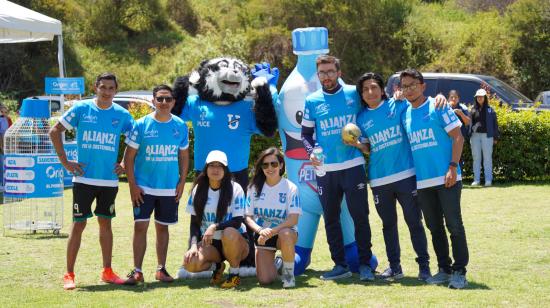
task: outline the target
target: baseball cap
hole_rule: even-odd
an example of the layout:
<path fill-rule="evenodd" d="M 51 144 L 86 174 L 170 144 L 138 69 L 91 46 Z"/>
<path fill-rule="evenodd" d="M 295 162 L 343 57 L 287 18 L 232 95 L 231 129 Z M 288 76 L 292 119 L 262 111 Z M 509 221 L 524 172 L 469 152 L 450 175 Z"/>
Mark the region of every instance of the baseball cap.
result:
<path fill-rule="evenodd" d="M 206 160 L 206 164 L 208 164 L 212 162 L 219 162 L 225 166 L 227 166 L 228 165 L 227 158 L 226 154 L 223 152 L 218 150 L 214 150 L 208 153 Z"/>
<path fill-rule="evenodd" d="M 478 89 L 474 96 L 474 97 L 481 96 L 486 96 L 487 94 L 486 90 L 482 89 Z"/>

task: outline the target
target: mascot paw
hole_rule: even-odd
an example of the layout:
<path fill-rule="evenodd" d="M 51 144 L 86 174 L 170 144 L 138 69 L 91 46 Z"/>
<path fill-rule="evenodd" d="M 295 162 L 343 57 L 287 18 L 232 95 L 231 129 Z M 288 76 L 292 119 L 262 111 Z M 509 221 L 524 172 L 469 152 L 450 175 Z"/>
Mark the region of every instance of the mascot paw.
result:
<path fill-rule="evenodd" d="M 277 85 L 278 80 L 279 76 L 279 72 L 278 68 L 271 68 L 269 63 L 265 62 L 261 63 L 255 64 L 251 71 L 252 76 L 256 78 L 259 77 L 265 77 L 270 85 L 276 87 Z"/>
<path fill-rule="evenodd" d="M 262 77 L 257 77 L 253 80 L 251 84 L 253 88 L 257 88 L 262 87 L 268 83 L 267 79 L 265 77 L 261 76 Z"/>

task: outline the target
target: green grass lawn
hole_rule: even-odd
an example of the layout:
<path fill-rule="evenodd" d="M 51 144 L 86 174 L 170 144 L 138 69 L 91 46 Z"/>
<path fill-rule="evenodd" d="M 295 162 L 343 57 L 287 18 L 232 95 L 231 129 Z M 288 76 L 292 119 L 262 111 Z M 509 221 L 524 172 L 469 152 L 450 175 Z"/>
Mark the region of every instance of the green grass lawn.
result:
<path fill-rule="evenodd" d="M 244 278 L 238 290 L 224 290 L 209 286 L 207 280 L 184 280 L 169 284 L 161 284 L 153 280 L 156 263 L 154 240 L 154 228 L 150 228 L 149 243 L 143 268 L 147 283 L 145 287 L 109 286 L 100 282 L 101 256 L 98 240 L 98 229 L 96 220 L 90 220 L 84 235 L 76 267 L 77 290 L 65 292 L 62 288 L 62 276 L 65 270 L 65 249 L 71 218 L 71 190 L 66 190 L 64 202 L 65 224 L 60 236 L 44 233 L 25 235 L 9 232 L 0 239 L 0 306 L 136 306 L 351 306 L 549 306 L 550 300 L 550 184 L 522 184 L 481 188 L 464 188 L 462 200 L 462 208 L 470 252 L 470 260 L 468 276 L 469 286 L 464 290 L 451 290 L 445 287 L 424 285 L 416 280 L 417 268 L 408 232 L 401 215 L 400 220 L 400 235 L 402 251 L 402 263 L 406 278 L 394 284 L 381 282 L 361 283 L 356 274 L 351 278 L 336 282 L 327 282 L 319 279 L 320 274 L 332 267 L 323 225 L 319 229 L 310 267 L 304 275 L 297 277 L 297 288 L 283 291 L 279 282 L 269 287 L 260 287 L 255 278 Z M 122 182 L 117 203 L 117 218 L 112 222 L 115 235 L 114 269 L 123 276 L 132 268 L 132 215 L 127 185 Z M 187 245 L 189 217 L 181 207 L 179 224 L 171 228 L 171 238 L 167 268 L 172 275 L 176 275 Z M 373 249 L 381 264 L 378 270 L 383 270 L 387 265 L 381 229 L 381 222 L 369 200 L 371 212 L 370 220 L 373 232 Z M 435 259 L 429 236 L 430 255 Z M 437 265 L 432 261 L 432 272 Z"/>

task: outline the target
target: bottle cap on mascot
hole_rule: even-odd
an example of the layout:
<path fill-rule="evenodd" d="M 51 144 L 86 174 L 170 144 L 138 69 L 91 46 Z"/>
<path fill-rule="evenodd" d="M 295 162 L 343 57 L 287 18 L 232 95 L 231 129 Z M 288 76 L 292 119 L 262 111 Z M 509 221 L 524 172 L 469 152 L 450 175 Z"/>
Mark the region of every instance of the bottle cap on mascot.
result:
<path fill-rule="evenodd" d="M 214 150 L 208 153 L 206 160 L 206 164 L 208 164 L 212 162 L 218 162 L 222 164 L 227 167 L 228 166 L 228 162 L 226 154 L 223 152 L 218 150 Z"/>
<path fill-rule="evenodd" d="M 292 31 L 293 52 L 297 55 L 326 54 L 329 52 L 328 43 L 328 30 L 324 27 L 310 27 L 306 28 L 298 28 Z"/>

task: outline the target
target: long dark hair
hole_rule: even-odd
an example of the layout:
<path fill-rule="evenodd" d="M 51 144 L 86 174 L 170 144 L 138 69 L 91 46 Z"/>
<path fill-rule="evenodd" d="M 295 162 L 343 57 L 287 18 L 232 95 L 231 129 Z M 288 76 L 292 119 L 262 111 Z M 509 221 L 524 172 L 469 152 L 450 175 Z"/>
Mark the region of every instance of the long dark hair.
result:
<path fill-rule="evenodd" d="M 383 78 L 380 74 L 376 73 L 369 72 L 364 74 L 360 77 L 356 83 L 356 90 L 359 96 L 360 96 L 361 102 L 363 106 L 368 106 L 366 102 L 363 99 L 362 95 L 363 83 L 368 80 L 372 79 L 373 80 L 377 83 L 381 90 L 382 94 L 381 98 L 382 100 L 386 100 L 388 98 L 386 93 L 385 90 Z"/>
<path fill-rule="evenodd" d="M 475 97 L 475 100 L 473 108 L 478 111 L 483 110 L 481 109 L 486 110 L 488 108 L 489 102 L 487 95 L 484 95 L 484 101 L 483 106 L 480 105 L 477 100 L 477 97 Z"/>
<path fill-rule="evenodd" d="M 254 166 L 254 173 L 252 178 L 249 187 L 254 187 L 257 194 L 260 194 L 264 184 L 266 180 L 266 177 L 263 171 L 262 166 L 263 161 L 266 157 L 271 155 L 275 155 L 280 165 L 280 170 L 278 174 L 282 176 L 285 172 L 284 158 L 283 155 L 279 149 L 275 147 L 270 147 L 259 154 L 259 156 Z"/>
<path fill-rule="evenodd" d="M 209 180 L 207 173 L 208 164 L 205 164 L 204 168 L 194 182 L 193 187 L 196 187 L 196 191 L 193 200 L 193 205 L 195 213 L 195 223 L 202 224 L 202 221 L 207 200 L 208 200 Z M 233 196 L 232 175 L 227 166 L 223 166 L 224 171 L 224 175 L 221 181 L 220 192 L 216 213 L 216 223 L 220 223 L 227 213 L 227 210 L 231 203 Z"/>

